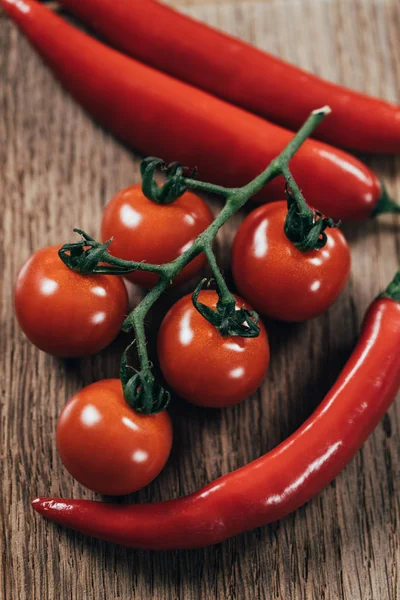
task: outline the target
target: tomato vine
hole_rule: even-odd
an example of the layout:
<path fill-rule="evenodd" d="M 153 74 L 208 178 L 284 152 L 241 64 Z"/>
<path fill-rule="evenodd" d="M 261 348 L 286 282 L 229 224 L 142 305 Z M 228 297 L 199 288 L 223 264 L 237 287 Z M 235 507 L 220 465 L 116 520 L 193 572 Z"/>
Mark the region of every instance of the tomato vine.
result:
<path fill-rule="evenodd" d="M 266 168 L 261 174 L 241 188 L 226 188 L 194 179 L 194 175 L 185 176 L 185 169 L 176 163 L 167 166 L 159 158 L 148 158 L 143 161 L 141 167 L 144 194 L 150 199 L 159 203 L 171 203 L 188 189 L 222 196 L 225 200 L 224 207 L 209 227 L 200 234 L 189 248 L 175 260 L 162 265 L 123 260 L 111 255 L 107 249 L 112 240 L 101 244 L 79 229 L 73 230 L 82 236 L 82 241 L 63 245 L 59 252 L 60 259 L 70 268 L 83 274 L 99 273 L 104 274 L 125 275 L 136 270 L 149 271 L 157 274 L 161 278 L 123 322 L 122 330 L 126 332 L 134 331 L 135 340 L 124 352 L 121 362 L 121 378 L 127 403 L 138 412 L 152 414 L 162 411 L 170 401 L 170 394 L 156 381 L 148 355 L 144 322 L 145 316 L 170 283 L 185 266 L 200 253 L 204 252 L 210 265 L 217 288 L 219 300 L 214 315 L 197 301 L 200 287 L 194 292 L 193 301 L 197 310 L 224 334 L 251 337 L 258 337 L 257 315 L 242 307 L 239 318 L 235 305 L 235 298 L 228 288 L 216 261 L 212 246 L 219 229 L 253 196 L 275 177 L 283 176 L 286 182 L 289 208 L 285 228 L 286 236 L 303 251 L 320 248 L 325 244 L 324 228 L 336 226 L 334 222 L 309 208 L 289 169 L 289 162 L 317 126 L 332 110 L 327 106 L 312 112 L 309 117 L 284 150 Z M 128 365 L 127 352 L 134 342 L 136 346 L 140 367 L 138 371 Z M 156 168 L 160 168 L 165 172 L 166 182 L 160 187 L 153 178 Z"/>

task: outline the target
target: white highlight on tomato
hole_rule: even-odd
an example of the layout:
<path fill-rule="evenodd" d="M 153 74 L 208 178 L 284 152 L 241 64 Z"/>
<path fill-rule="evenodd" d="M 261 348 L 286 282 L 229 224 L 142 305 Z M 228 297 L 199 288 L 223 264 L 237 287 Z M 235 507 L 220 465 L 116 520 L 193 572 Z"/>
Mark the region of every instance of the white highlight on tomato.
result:
<path fill-rule="evenodd" d="M 318 257 L 308 258 L 308 262 L 316 266 L 318 266 L 322 265 L 323 262 L 321 258 Z"/>
<path fill-rule="evenodd" d="M 243 352 L 245 349 L 244 345 L 242 346 L 239 344 L 235 342 L 228 342 L 223 345 L 224 348 L 237 352 Z"/>
<path fill-rule="evenodd" d="M 266 233 L 268 226 L 268 220 L 263 220 L 257 228 L 255 232 L 254 239 L 254 255 L 261 258 L 265 256 L 267 252 L 268 248 Z"/>
<path fill-rule="evenodd" d="M 123 416 L 125 417 L 122 417 L 122 423 L 134 431 L 137 431 L 139 428 L 137 424 L 133 421 L 127 417 Z"/>
<path fill-rule="evenodd" d="M 95 406 L 91 405 L 87 405 L 81 412 L 81 420 L 83 424 L 90 427 L 94 425 L 100 421 L 102 417 L 101 414 Z"/>
<path fill-rule="evenodd" d="M 58 288 L 59 286 L 57 282 L 51 279 L 47 278 L 45 278 L 41 283 L 41 292 L 45 295 L 50 295 L 54 293 Z"/>
<path fill-rule="evenodd" d="M 335 246 L 335 242 L 333 238 L 330 236 L 328 236 L 326 246 L 329 248 L 333 248 Z"/>
<path fill-rule="evenodd" d="M 148 454 L 146 451 L 142 450 L 137 450 L 133 453 L 132 457 L 133 461 L 137 463 L 141 463 L 145 462 L 148 458 Z"/>
<path fill-rule="evenodd" d="M 101 311 L 99 312 L 97 312 L 92 316 L 91 321 L 94 324 L 99 324 L 105 321 L 106 316 L 105 312 Z"/>
<path fill-rule="evenodd" d="M 121 219 L 126 226 L 134 228 L 140 223 L 142 219 L 142 215 L 137 212 L 134 208 L 127 204 L 125 204 L 120 208 L 120 213 Z"/>
<path fill-rule="evenodd" d="M 194 225 L 195 223 L 195 219 L 192 214 L 187 214 L 184 216 L 184 220 L 190 225 Z"/>
<path fill-rule="evenodd" d="M 185 244 L 180 250 L 180 254 L 182 254 L 186 252 L 186 251 L 190 249 L 193 244 L 193 240 L 191 240 Z"/>
<path fill-rule="evenodd" d="M 95 287 L 91 289 L 91 292 L 97 296 L 101 297 L 105 297 L 106 295 L 106 291 L 103 287 L 99 286 L 95 286 Z"/>
<path fill-rule="evenodd" d="M 190 320 L 191 314 L 191 310 L 187 310 L 183 316 L 180 322 L 179 335 L 180 342 L 184 345 L 189 345 L 193 339 L 194 335 L 194 331 L 191 327 Z"/>
<path fill-rule="evenodd" d="M 319 290 L 319 289 L 321 285 L 321 281 L 317 280 L 310 285 L 310 290 L 314 292 Z"/>
<path fill-rule="evenodd" d="M 230 377 L 237 379 L 241 378 L 244 374 L 245 372 L 243 367 L 239 367 L 230 371 Z"/>

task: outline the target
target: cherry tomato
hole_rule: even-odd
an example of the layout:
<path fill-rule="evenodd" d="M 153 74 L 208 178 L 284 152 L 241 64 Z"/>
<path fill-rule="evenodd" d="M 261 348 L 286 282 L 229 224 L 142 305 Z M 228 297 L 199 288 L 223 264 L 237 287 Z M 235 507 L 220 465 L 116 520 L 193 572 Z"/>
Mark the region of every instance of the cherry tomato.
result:
<path fill-rule="evenodd" d="M 203 317 L 193 305 L 190 293 L 177 302 L 169 311 L 162 322 L 158 338 L 158 354 L 161 369 L 166 380 L 178 395 L 197 405 L 211 407 L 222 407 L 234 405 L 245 399 L 257 389 L 263 380 L 269 364 L 269 346 L 267 334 L 263 325 L 259 321 L 260 335 L 255 338 L 231 337 L 222 337 L 218 330 Z M 199 301 L 211 307 L 216 308 L 218 297 L 215 291 L 205 290 L 200 293 Z M 243 300 L 237 297 L 237 306 L 250 308 Z"/>
<path fill-rule="evenodd" d="M 193 193 L 187 192 L 170 204 L 163 205 L 155 203 L 144 196 L 140 183 L 127 188 L 118 193 L 108 204 L 103 215 L 101 233 L 103 241 L 115 237 L 109 248 L 111 254 L 126 260 L 143 261 L 154 264 L 162 264 L 172 261 L 189 248 L 198 235 L 208 227 L 212 221 L 212 214 L 204 201 Z M 205 255 L 201 254 L 188 264 L 176 278 L 173 283 L 181 283 L 190 279 L 198 273 L 205 264 Z M 131 282 L 147 287 L 152 287 L 158 280 L 158 275 L 148 272 L 136 271 L 126 276 Z"/>
<path fill-rule="evenodd" d="M 98 352 L 109 344 L 118 335 L 123 321 L 128 311 L 128 298 L 125 286 L 121 278 L 109 275 L 98 275 L 84 276 L 72 271 L 64 265 L 58 255 L 59 247 L 54 246 L 41 249 L 32 255 L 20 270 L 14 289 L 14 303 L 16 315 L 22 330 L 31 342 L 44 351 L 57 356 L 70 357 L 82 356 Z"/>
<path fill-rule="evenodd" d="M 287 238 L 284 232 L 284 223 L 287 212 L 287 205 L 285 201 L 279 201 L 261 206 L 251 213 L 241 225 L 234 240 L 232 256 L 232 264 L 234 279 L 238 290 L 254 307 L 260 314 L 279 320 L 293 322 L 303 321 L 315 317 L 329 308 L 340 294 L 349 277 L 351 262 L 350 250 L 343 234 L 339 229 L 326 229 L 327 243 L 322 249 L 308 252 L 303 252 L 296 248 Z"/>
<path fill-rule="evenodd" d="M 71 475 L 80 483 L 95 492 L 110 495 L 122 495 L 136 491 L 147 485 L 160 473 L 168 459 L 172 444 L 172 427 L 170 419 L 166 411 L 153 415 L 142 415 L 130 408 L 124 398 L 120 379 L 105 379 L 87 386 L 73 396 L 65 406 L 59 418 L 57 426 L 57 446 L 62 462 Z"/>

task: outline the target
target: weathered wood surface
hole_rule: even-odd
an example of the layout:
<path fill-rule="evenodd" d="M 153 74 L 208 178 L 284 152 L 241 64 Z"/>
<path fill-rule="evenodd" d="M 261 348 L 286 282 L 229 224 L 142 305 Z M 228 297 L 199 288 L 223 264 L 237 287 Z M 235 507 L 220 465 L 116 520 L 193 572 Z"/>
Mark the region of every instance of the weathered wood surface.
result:
<path fill-rule="evenodd" d="M 78 225 L 97 235 L 102 208 L 116 191 L 138 179 L 138 159 L 103 131 L 68 97 L 4 14 L 0 21 L 0 190 L 2 225 L 0 230 L 1 290 L 1 441 L 2 449 L 1 538 L 2 556 L 0 597 L 9 600 L 166 599 L 396 600 L 400 597 L 399 484 L 400 452 L 400 402 L 393 406 L 364 447 L 337 480 L 304 507 L 274 525 L 242 535 L 219 546 L 198 551 L 158 553 L 129 550 L 95 541 L 47 523 L 32 512 L 29 502 L 36 494 L 87 497 L 93 496 L 75 483 L 62 467 L 55 448 L 55 420 L 66 400 L 79 388 L 99 378 L 117 375 L 119 355 L 125 340 L 121 340 L 97 357 L 65 362 L 44 355 L 26 342 L 15 321 L 12 308 L 12 285 L 20 265 L 37 247 L 71 239 L 71 228 Z M 309 323 L 293 327 L 268 323 L 272 348 L 271 369 L 261 391 L 239 406 L 222 412 L 201 410 L 176 402 L 171 410 L 175 434 L 174 451 L 166 469 L 154 483 L 134 497 L 135 502 L 164 499 L 188 492 L 260 455 L 285 438 L 311 413 L 337 375 L 355 341 L 365 307 L 393 274 L 400 261 L 399 218 L 390 217 L 344 228 L 351 242 L 354 260 L 350 283 L 335 306 L 325 315 Z M 175 0 L 181 9 L 333 80 L 400 102 L 400 6 L 397 0 L 336 1 L 332 0 L 274 0 L 266 2 L 213 2 L 206 0 Z M 400 199 L 400 158 L 370 157 L 366 161 L 383 177 L 392 195 Z M 220 233 L 218 256 L 229 276 L 229 248 L 239 216 Z M 153 320 L 157 321 L 177 293 L 168 293 Z"/>

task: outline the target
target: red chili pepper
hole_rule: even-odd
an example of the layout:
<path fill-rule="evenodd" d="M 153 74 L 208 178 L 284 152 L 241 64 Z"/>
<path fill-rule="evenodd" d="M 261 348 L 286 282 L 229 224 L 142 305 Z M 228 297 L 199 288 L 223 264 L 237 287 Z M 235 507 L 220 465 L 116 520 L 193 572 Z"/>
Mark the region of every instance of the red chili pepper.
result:
<path fill-rule="evenodd" d="M 280 153 L 292 138 L 292 133 L 206 93 L 170 77 L 103 45 L 67 23 L 45 7 L 31 0 L 0 0 L 1 4 L 51 67 L 61 82 L 77 101 L 103 125 L 146 155 L 160 156 L 167 162 L 178 161 L 191 167 L 196 165 L 203 177 L 212 182 L 232 186 L 241 186 L 261 172 L 269 162 Z M 344 219 L 361 219 L 369 216 L 379 207 L 386 211 L 388 199 L 377 177 L 361 162 L 345 153 L 313 140 L 307 140 L 291 162 L 292 171 L 308 202 L 327 216 Z M 279 178 L 266 187 L 262 198 L 272 200 L 282 198 L 283 181 Z"/>
<path fill-rule="evenodd" d="M 170 501 L 138 505 L 120 505 L 89 501 L 38 498 L 33 501 L 34 509 L 53 521 L 99 538 L 124 545 L 149 549 L 171 549 L 200 547 L 220 542 L 239 533 L 277 520 L 303 504 L 334 479 L 354 455 L 375 427 L 391 403 L 400 385 L 400 270 L 384 295 L 373 302 L 366 316 L 359 341 L 338 379 L 319 407 L 301 427 L 285 441 L 262 457 L 239 469 L 215 481 L 194 494 Z"/>
<path fill-rule="evenodd" d="M 122 51 L 178 78 L 248 110 L 294 130 L 299 128 L 307 115 L 317 106 L 329 104 L 333 110 L 333 116 L 318 128 L 316 136 L 335 145 L 371 152 L 400 152 L 400 107 L 323 80 L 260 50 L 242 41 L 220 32 L 190 18 L 158 2 L 150 0 L 137 0 L 133 2 L 109 0 L 60 0 L 62 4 L 84 21 L 92 26 Z"/>

